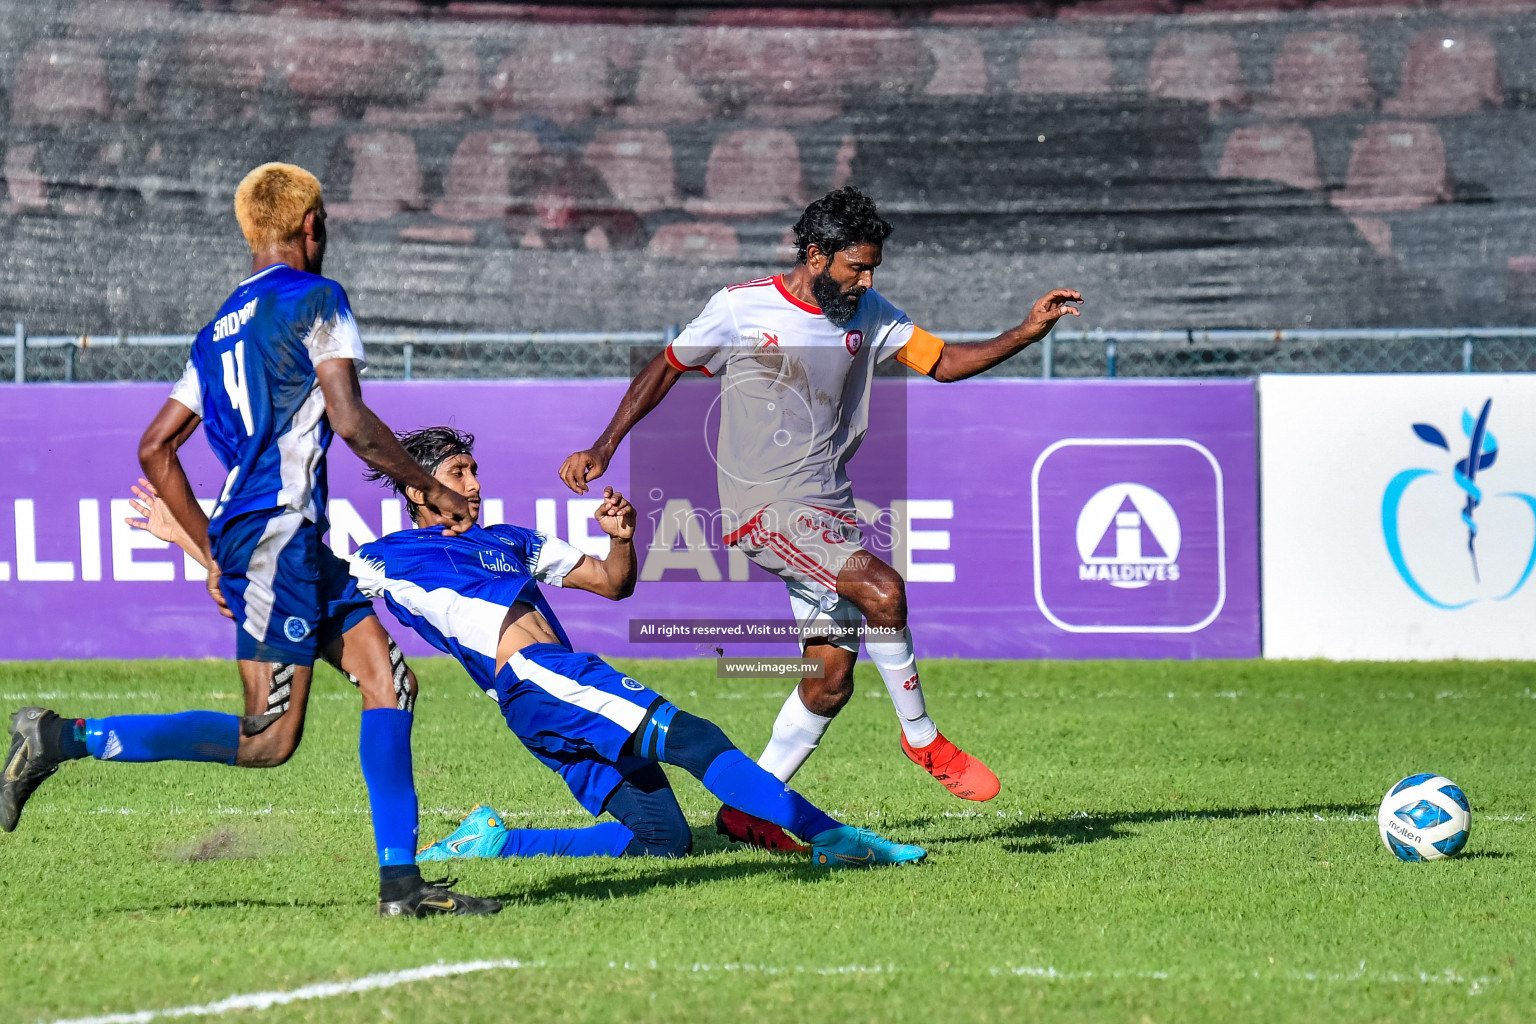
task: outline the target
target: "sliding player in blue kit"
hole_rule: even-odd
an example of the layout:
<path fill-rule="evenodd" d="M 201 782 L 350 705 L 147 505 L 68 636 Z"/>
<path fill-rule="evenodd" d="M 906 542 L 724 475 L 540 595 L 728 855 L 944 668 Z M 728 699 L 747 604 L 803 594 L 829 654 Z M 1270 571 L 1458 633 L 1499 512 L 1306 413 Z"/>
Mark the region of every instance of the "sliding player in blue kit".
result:
<path fill-rule="evenodd" d="M 475 526 L 454 537 L 444 533 L 445 515 L 425 504 L 417 485 L 394 478 L 417 529 L 396 532 L 360 547 L 351 568 L 363 593 L 384 597 L 392 613 L 434 646 L 458 659 L 478 686 L 497 700 L 508 725 L 535 757 L 562 777 L 582 806 L 595 816 L 608 813 L 618 821 L 571 829 L 506 829 L 495 811 L 478 806 L 453 834 L 417 855 L 423 861 L 461 857 L 686 855 L 691 849 L 691 833 L 661 767 L 662 762 L 684 768 L 722 801 L 785 828 L 810 844 L 813 862 L 830 867 L 909 863 L 924 859 L 924 849 L 890 842 L 867 830 L 839 824 L 737 749 L 716 725 L 680 709 L 595 655 L 576 651 L 538 588 L 540 582 L 584 590 L 615 600 L 629 596 L 635 585 L 634 508 L 609 487 L 595 517 L 611 539 L 608 558 L 596 559 L 555 538 L 513 525 Z M 465 497 L 477 520 L 481 492 L 471 436 L 444 426 L 401 435 L 402 446 L 435 481 Z"/>
<path fill-rule="evenodd" d="M 23 707 L 12 716 L 9 751 L 0 785 L 0 829 L 14 830 L 28 798 L 62 763 L 87 757 L 116 762 L 201 761 L 257 768 L 284 765 L 300 743 L 316 655 L 352 678 L 363 698 L 359 748 L 379 858 L 381 916 L 496 913 L 501 905 L 424 882 L 415 861 L 418 812 L 409 745 L 416 680 L 339 558 L 326 547 L 326 453 L 334 431 L 376 472 L 413 488 L 442 533 L 459 534 L 475 522 L 465 499 L 426 475 L 361 399 L 357 368 L 364 361 L 361 339 L 343 288 L 320 274 L 327 240 L 320 181 L 293 164 L 265 164 L 249 173 L 235 192 L 235 214 L 252 253 L 252 269 L 197 336 L 184 374 L 143 436 L 138 454 L 151 491 L 182 530 L 178 542 L 209 571 L 208 589 L 221 610 L 237 624 L 236 656 L 244 690 L 245 716 L 206 711 L 71 719 L 39 707 Z M 200 424 L 227 475 L 211 516 L 203 514 L 177 454 Z"/>

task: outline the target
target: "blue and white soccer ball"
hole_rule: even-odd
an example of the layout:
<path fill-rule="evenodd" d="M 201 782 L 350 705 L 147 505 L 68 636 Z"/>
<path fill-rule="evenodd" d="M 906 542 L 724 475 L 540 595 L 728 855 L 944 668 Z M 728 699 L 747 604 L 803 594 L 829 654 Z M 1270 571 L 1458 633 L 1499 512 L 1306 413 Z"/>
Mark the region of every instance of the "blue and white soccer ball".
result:
<path fill-rule="evenodd" d="M 1463 850 L 1469 837 L 1471 820 L 1470 805 L 1462 789 L 1445 777 L 1429 773 L 1410 775 L 1394 786 L 1383 799 L 1378 814 L 1378 825 L 1383 842 L 1394 855 L 1405 861 L 1435 860 L 1456 855 Z"/>

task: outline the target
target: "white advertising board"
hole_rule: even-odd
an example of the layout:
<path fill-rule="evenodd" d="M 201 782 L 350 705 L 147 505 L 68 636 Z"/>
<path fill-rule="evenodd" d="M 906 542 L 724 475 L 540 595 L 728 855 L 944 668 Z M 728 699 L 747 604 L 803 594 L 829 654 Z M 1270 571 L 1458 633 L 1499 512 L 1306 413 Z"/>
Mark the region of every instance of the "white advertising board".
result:
<path fill-rule="evenodd" d="M 1260 439 L 1263 642 L 1265 657 L 1352 659 L 1526 659 L 1536 657 L 1536 397 L 1536 375 L 1266 375 L 1260 379 Z"/>

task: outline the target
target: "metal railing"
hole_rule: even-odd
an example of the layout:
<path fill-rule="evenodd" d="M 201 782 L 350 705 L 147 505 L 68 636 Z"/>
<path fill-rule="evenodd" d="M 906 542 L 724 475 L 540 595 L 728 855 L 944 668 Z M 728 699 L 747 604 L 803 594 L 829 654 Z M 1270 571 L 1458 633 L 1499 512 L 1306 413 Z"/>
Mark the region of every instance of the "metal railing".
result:
<path fill-rule="evenodd" d="M 1262 372 L 1536 372 L 1536 327 L 1466 328 L 1215 330 L 1059 330 L 989 373 L 994 376 L 1087 377 L 1247 377 Z M 638 358 L 647 358 L 677 335 L 677 327 L 656 330 L 604 332 L 464 332 L 430 331 L 363 332 L 372 377 L 385 379 L 548 378 L 629 377 Z M 28 336 L 23 323 L 17 323 L 10 351 L 0 355 L 0 380 L 8 374 L 17 383 L 40 381 L 172 380 L 180 375 L 193 335 L 130 335 Z M 956 342 L 988 339 L 992 331 L 940 331 L 939 336 Z"/>

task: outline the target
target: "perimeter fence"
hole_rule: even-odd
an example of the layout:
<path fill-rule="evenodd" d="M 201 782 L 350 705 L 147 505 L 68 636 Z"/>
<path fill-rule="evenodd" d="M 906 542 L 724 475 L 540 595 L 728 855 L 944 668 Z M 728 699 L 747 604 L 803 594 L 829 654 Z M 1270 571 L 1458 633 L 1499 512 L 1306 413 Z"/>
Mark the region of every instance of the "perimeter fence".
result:
<path fill-rule="evenodd" d="M 1469 328 L 1086 331 L 1061 330 L 988 373 L 992 376 L 1086 377 L 1242 377 L 1265 373 L 1355 373 L 1536 372 L 1536 327 Z M 676 336 L 677 327 L 660 330 L 611 332 L 363 332 L 372 379 L 624 378 Z M 12 343 L 0 349 L 0 380 L 23 382 L 174 380 L 180 375 L 193 339 L 191 335 L 99 335 L 27 337 L 24 324 L 17 324 Z M 993 337 L 993 331 L 935 332 L 948 341 L 974 341 Z M 890 362 L 880 372 L 904 372 Z"/>

